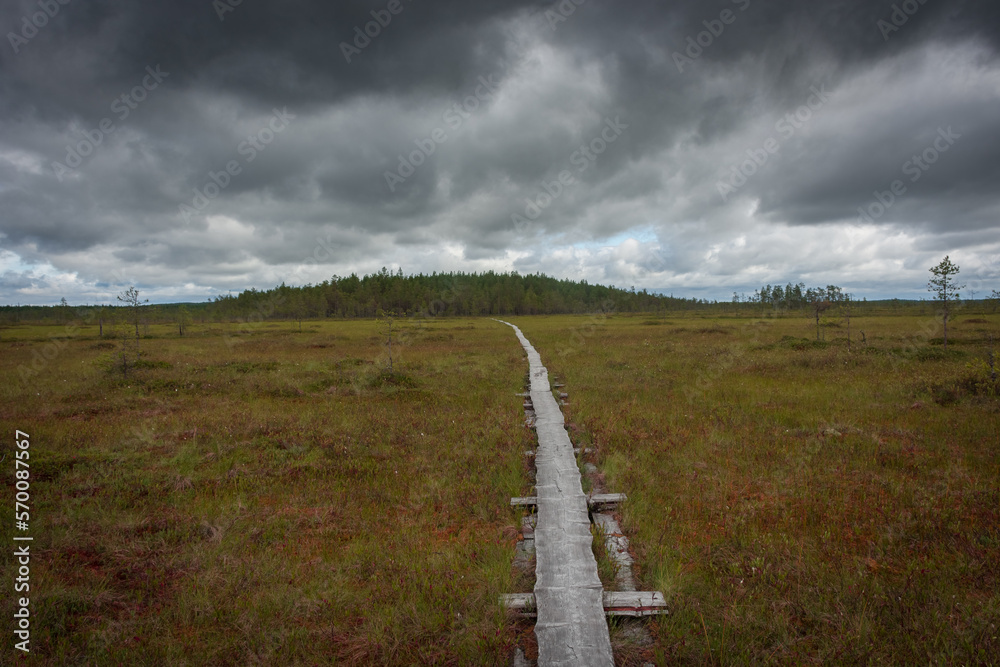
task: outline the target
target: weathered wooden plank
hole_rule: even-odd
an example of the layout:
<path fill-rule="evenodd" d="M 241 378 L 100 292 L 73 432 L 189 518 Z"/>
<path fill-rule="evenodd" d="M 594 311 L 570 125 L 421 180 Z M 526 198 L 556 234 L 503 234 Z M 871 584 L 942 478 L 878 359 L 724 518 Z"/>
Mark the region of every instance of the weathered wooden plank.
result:
<path fill-rule="evenodd" d="M 586 499 L 589 508 L 600 507 L 605 507 L 617 504 L 627 500 L 626 494 L 594 494 Z M 514 507 L 533 507 L 538 505 L 538 496 L 530 497 L 517 497 L 511 498 L 510 504 Z"/>
<path fill-rule="evenodd" d="M 589 448 L 584 448 L 582 449 L 578 448 L 573 449 L 574 456 L 578 456 L 582 453 L 585 454 L 593 450 Z M 528 457 L 534 457 L 536 454 L 535 450 L 525 450 L 524 455 Z"/>
<path fill-rule="evenodd" d="M 501 604 L 510 610 L 522 613 L 535 613 L 535 597 L 533 593 L 522 593 L 520 594 L 507 594 L 501 595 Z"/>
<path fill-rule="evenodd" d="M 613 505 L 622 503 L 627 500 L 627 495 L 623 493 L 616 493 L 612 494 L 593 494 L 588 497 L 588 504 L 592 507 Z"/>
<path fill-rule="evenodd" d="M 669 611 L 664 596 L 659 591 L 643 591 L 615 592 L 610 591 L 602 593 L 602 604 L 604 613 L 609 616 L 623 616 L 640 617 L 669 614 Z M 510 610 L 525 616 L 533 616 L 537 615 L 535 595 L 531 593 L 501 595 L 501 603 Z"/>
<path fill-rule="evenodd" d="M 622 591 L 620 592 L 605 592 L 603 598 L 605 614 L 617 616 L 630 616 L 637 617 L 668 614 L 667 604 L 662 593 L 657 591 Z"/>

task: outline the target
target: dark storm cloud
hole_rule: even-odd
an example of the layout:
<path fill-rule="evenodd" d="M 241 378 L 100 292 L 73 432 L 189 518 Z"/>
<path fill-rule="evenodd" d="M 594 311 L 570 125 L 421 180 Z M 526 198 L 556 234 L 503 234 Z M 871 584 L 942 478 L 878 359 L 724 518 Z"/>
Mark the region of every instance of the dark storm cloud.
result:
<path fill-rule="evenodd" d="M 475 267 L 538 267 L 629 281 L 672 279 L 708 288 L 746 272 L 794 270 L 768 250 L 738 243 L 749 229 L 792 235 L 801 229 L 858 221 L 858 206 L 865 210 L 946 127 L 961 136 L 871 223 L 892 233 L 908 229 L 916 248 L 938 239 L 944 248 L 973 248 L 996 227 L 997 197 L 1000 7 L 988 1 L 814 2 L 747 0 L 711 2 L 450 2 L 423 0 L 324 3 L 195 1 L 134 3 L 44 0 L 52 17 L 33 19 L 44 6 L 24 0 L 0 8 L 6 41 L 0 48 L 0 222 L 5 296 L 29 288 L 27 265 L 92 284 L 129 272 L 222 290 L 300 276 L 315 261 L 334 274 L 404 263 L 408 270 L 447 269 L 463 258 Z M 733 192 L 720 193 L 719 183 L 773 135 L 780 148 Z M 653 255 L 647 240 L 604 251 L 559 249 L 641 230 L 670 251 Z M 525 228 L 512 223 L 568 169 L 574 177 Z M 816 86 L 830 94 L 789 137 L 776 123 L 803 108 Z M 627 126 L 613 142 L 600 143 L 602 128 L 615 119 Z M 603 148 L 594 159 L 576 164 L 573 158 L 592 144 Z M 65 289 L 65 279 L 46 282 L 31 272 L 33 284 Z"/>
<path fill-rule="evenodd" d="M 347 64 L 338 44 L 354 40 L 354 29 L 374 20 L 370 12 L 385 12 L 388 2 L 243 2 L 220 14 L 217 3 L 195 0 L 135 4 L 106 0 L 69 3 L 18 52 L 3 51 L 7 91 L 26 93 L 8 98 L 18 108 L 45 102 L 84 114 L 100 113 L 101 100 L 133 85 L 135 76 L 147 65 L 159 63 L 172 71 L 175 85 L 185 88 L 197 86 L 233 93 L 247 103 L 266 108 L 277 98 L 304 109 L 308 104 L 326 104 L 365 92 L 450 90 L 463 85 L 472 72 L 503 57 L 504 41 L 491 25 L 491 19 L 518 11 L 519 2 L 427 2 L 400 0 L 402 9 L 369 47 Z M 1 16 L 5 25 L 15 27 L 23 16 L 39 9 L 32 1 L 7 5 Z"/>

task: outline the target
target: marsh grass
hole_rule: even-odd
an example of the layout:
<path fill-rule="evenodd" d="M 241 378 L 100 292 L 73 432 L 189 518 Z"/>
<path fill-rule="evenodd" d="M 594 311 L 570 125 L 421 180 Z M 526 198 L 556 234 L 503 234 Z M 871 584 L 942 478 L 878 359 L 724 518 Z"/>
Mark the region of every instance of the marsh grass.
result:
<path fill-rule="evenodd" d="M 524 388 L 524 355 L 508 328 L 488 320 L 432 320 L 415 327 L 395 353 L 391 374 L 373 322 L 273 323 L 242 330 L 231 325 L 191 326 L 180 339 L 173 326 L 152 326 L 142 341 L 142 361 L 126 379 L 101 367 L 111 349 L 94 328 L 11 326 L 0 331 L 0 420 L 32 435 L 32 661 L 41 664 L 504 664 L 518 638 L 533 653 L 530 625 L 512 623 L 496 602 L 499 593 L 531 589 L 532 573 L 511 573 L 519 517 L 507 501 L 530 490 L 523 451 L 535 447 L 515 394 Z M 845 331 L 824 326 L 825 340 L 816 342 L 811 319 L 612 316 L 579 343 L 566 344 L 585 317 L 513 318 L 572 393 L 565 411 L 575 444 L 594 447 L 606 490 L 629 494 L 620 514 L 635 554 L 639 588 L 662 590 L 672 602 L 670 616 L 649 622 L 659 662 L 989 664 L 1000 651 L 1000 532 L 1000 420 L 996 384 L 985 361 L 1000 324 L 995 316 L 953 321 L 946 353 L 936 338 L 914 346 L 926 317 L 855 317 L 868 342 L 847 348 Z M 613 582 L 613 567 L 597 539 L 594 548 L 606 583 Z M 619 652 L 622 665 L 645 657 L 646 646 Z M 14 564 L 8 549 L 0 562 L 9 582 Z M 33 364 L 40 370 L 25 381 L 17 368 Z M 623 637 L 628 626 L 611 623 L 614 636 Z M 14 654 L 5 643 L 1 663 Z"/>
<path fill-rule="evenodd" d="M 852 329 L 865 331 L 867 344 L 847 347 L 846 332 L 830 326 L 819 343 L 809 318 L 761 319 L 625 316 L 611 317 L 570 354 L 558 355 L 581 317 L 512 318 L 540 353 L 550 372 L 564 378 L 574 400 L 563 411 L 593 439 L 608 489 L 628 493 L 622 524 L 636 553 L 639 588 L 662 590 L 670 599 L 670 615 L 651 622 L 659 662 L 690 664 L 992 664 L 1000 651 L 1000 404 L 988 381 L 989 336 L 1000 330 L 1000 318 L 988 316 L 950 326 L 947 353 L 935 338 L 915 345 L 928 317 L 853 317 Z"/>
<path fill-rule="evenodd" d="M 15 427 L 31 434 L 32 560 L 32 662 L 39 664 L 504 664 L 518 632 L 496 600 L 513 589 L 511 528 L 519 519 L 507 501 L 527 488 L 522 451 L 533 446 L 515 393 L 522 389 L 523 355 L 507 327 L 483 320 L 430 320 L 394 352 L 394 373 L 387 372 L 373 322 L 306 323 L 301 334 L 294 323 L 272 323 L 242 331 L 228 325 L 190 326 L 181 339 L 173 326 L 153 326 L 142 341 L 143 363 L 123 379 L 101 367 L 108 348 L 95 327 L 83 327 L 67 338 L 62 327 L 9 326 L 2 333 L 0 419 L 12 438 Z M 57 350 L 23 383 L 17 369 L 45 350 Z M 13 467 L 3 463 L 7 498 L 13 497 Z M 8 582 L 15 565 L 8 548 L 0 562 Z M 14 660 L 10 641 L 0 647 L 0 664 Z M 9 619 L 13 600 L 5 594 L 1 607 Z"/>

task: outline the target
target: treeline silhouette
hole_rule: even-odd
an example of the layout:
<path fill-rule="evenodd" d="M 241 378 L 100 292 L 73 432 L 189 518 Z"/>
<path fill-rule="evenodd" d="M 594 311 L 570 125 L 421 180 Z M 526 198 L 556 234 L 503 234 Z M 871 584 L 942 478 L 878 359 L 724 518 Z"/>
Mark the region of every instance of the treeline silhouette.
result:
<path fill-rule="evenodd" d="M 282 284 L 268 290 L 248 289 L 236 294 L 220 295 L 210 302 L 143 306 L 144 319 L 153 323 L 171 321 L 185 315 L 200 321 L 262 319 L 372 318 L 388 312 L 398 315 L 492 316 L 581 313 L 604 311 L 627 312 L 653 312 L 696 308 L 705 301 L 678 298 L 647 292 L 590 284 L 585 281 L 560 280 L 541 274 L 521 275 L 517 273 L 441 273 L 407 275 L 384 268 L 379 272 L 361 277 L 353 274 L 299 287 Z M 0 306 L 0 319 L 6 323 L 26 322 L 59 323 L 81 318 L 109 317 L 117 304 L 74 306 L 65 303 L 57 306 Z"/>
<path fill-rule="evenodd" d="M 301 287 L 281 285 L 267 291 L 247 290 L 235 296 L 218 296 L 211 307 L 224 316 L 240 318 L 259 312 L 286 319 L 325 317 L 356 318 L 376 317 L 383 313 L 470 316 L 580 313 L 607 310 L 632 312 L 661 310 L 695 302 L 649 293 L 644 290 L 638 292 L 568 280 L 560 280 L 540 274 L 522 275 L 515 273 L 437 273 L 404 276 L 401 270 L 394 274 L 384 267 L 380 272 L 359 278 L 356 274 Z"/>

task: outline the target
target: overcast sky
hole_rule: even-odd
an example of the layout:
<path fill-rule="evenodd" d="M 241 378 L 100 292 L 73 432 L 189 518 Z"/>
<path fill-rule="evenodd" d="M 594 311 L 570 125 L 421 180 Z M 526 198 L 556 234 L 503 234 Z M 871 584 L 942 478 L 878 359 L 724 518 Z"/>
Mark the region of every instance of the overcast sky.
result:
<path fill-rule="evenodd" d="M 0 255 L 0 303 L 108 302 L 132 282 L 152 301 L 201 301 L 222 293 L 401 267 L 404 272 L 512 270 L 722 300 L 768 283 L 838 284 L 859 297 L 925 297 L 928 268 L 949 254 L 979 298 L 1000 285 L 1000 6 L 995 0 L 836 1 L 736 0 L 701 2 L 384 0 L 328 3 L 287 0 L 10 0 L 0 10 Z"/>

